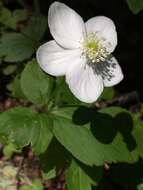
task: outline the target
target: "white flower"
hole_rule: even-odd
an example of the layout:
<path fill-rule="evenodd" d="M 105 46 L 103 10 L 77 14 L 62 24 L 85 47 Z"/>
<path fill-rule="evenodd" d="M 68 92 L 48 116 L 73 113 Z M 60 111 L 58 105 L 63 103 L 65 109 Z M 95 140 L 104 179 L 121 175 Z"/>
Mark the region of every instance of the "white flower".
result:
<path fill-rule="evenodd" d="M 67 84 L 74 95 L 80 100 L 87 103 L 91 103 L 97 100 L 97 99 L 101 94 L 103 90 L 104 86 L 107 87 L 112 86 L 118 83 L 123 79 L 123 75 L 120 67 L 117 61 L 111 54 L 114 50 L 117 44 L 117 35 L 116 31 L 115 26 L 112 20 L 106 17 L 102 16 L 93 17 L 84 23 L 82 18 L 73 10 L 64 4 L 59 2 L 55 2 L 49 7 L 48 22 L 49 28 L 54 40 L 50 41 L 39 47 L 37 54 L 37 58 L 38 62 L 43 70 L 49 74 L 55 76 L 61 76 L 65 75 Z"/>

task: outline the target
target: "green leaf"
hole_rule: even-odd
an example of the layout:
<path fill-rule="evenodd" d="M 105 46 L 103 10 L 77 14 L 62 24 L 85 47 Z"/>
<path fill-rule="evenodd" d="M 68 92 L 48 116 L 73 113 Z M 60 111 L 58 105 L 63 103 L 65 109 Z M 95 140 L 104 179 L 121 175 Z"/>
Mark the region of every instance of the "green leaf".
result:
<path fill-rule="evenodd" d="M 48 171 L 49 172 L 44 172 L 43 170 L 42 175 L 42 176 L 44 180 L 48 180 L 53 178 L 56 177 L 56 169 L 54 168 Z"/>
<path fill-rule="evenodd" d="M 114 89 L 111 87 L 107 87 L 109 88 L 104 88 L 104 90 L 100 97 L 100 99 L 108 100 L 112 100 L 114 96 Z"/>
<path fill-rule="evenodd" d="M 3 73 L 6 75 L 9 75 L 15 72 L 17 68 L 16 65 L 9 65 L 3 69 Z"/>
<path fill-rule="evenodd" d="M 25 27 L 22 31 L 23 34 L 36 41 L 42 40 L 41 39 L 43 36 L 46 30 L 47 26 L 47 18 L 42 15 L 33 15 L 30 19 L 28 23 L 27 27 Z"/>
<path fill-rule="evenodd" d="M 71 120 L 72 117 L 74 113 L 77 109 L 77 107 L 68 107 L 58 108 L 57 107 L 53 108 L 53 110 L 51 112 L 51 114 L 61 117 L 67 118 L 67 119 Z"/>
<path fill-rule="evenodd" d="M 81 167 L 73 160 L 72 160 L 71 164 L 67 171 L 66 175 L 66 179 L 67 185 L 68 190 L 91 190 L 91 181 L 89 177 Z"/>
<path fill-rule="evenodd" d="M 137 190 L 143 190 L 143 183 L 142 183 L 137 186 Z"/>
<path fill-rule="evenodd" d="M 22 90 L 21 87 L 19 76 L 16 76 L 14 80 L 12 81 L 11 86 L 12 96 L 18 98 L 26 100 L 24 99 L 26 99 L 25 95 L 24 95 Z"/>
<path fill-rule="evenodd" d="M 8 159 L 10 159 L 14 152 L 19 152 L 19 151 L 16 146 L 17 145 L 12 144 L 14 143 L 9 143 L 9 144 L 4 146 L 3 152 L 4 156 Z"/>
<path fill-rule="evenodd" d="M 26 185 L 21 187 L 20 190 L 44 190 L 43 184 L 42 183 L 40 179 L 35 179 L 32 183 L 31 185 Z"/>
<path fill-rule="evenodd" d="M 15 144 L 19 147 L 21 148 L 27 145 L 31 144 L 32 147 L 35 153 L 39 154 L 45 151 L 50 143 L 52 139 L 53 136 L 50 128 L 52 125 L 51 121 L 49 117 L 43 114 L 37 114 L 32 111 L 28 108 L 17 107 L 9 110 L 1 114 L 0 115 L 0 135 L 8 138 L 10 142 L 14 143 Z"/>
<path fill-rule="evenodd" d="M 71 156 L 65 148 L 54 138 L 53 139 L 48 148 L 44 153 L 40 155 L 40 159 L 42 167 L 44 173 L 47 174 L 51 171 L 56 169 L 57 170 L 61 170 L 61 168 L 65 166 L 66 164 L 67 166 L 67 164 L 71 158 Z"/>
<path fill-rule="evenodd" d="M 36 104 L 41 104 L 43 105 L 47 103 L 50 97 L 53 87 L 53 79 L 51 76 L 47 75 L 41 70 L 39 66 L 35 60 L 33 60 L 27 64 L 23 72 L 22 71 L 21 80 L 21 87 L 24 94 L 27 98 L 30 101 Z"/>
<path fill-rule="evenodd" d="M 37 46 L 37 44 L 29 38 L 19 33 L 5 33 L 0 40 L 0 57 L 4 57 L 4 60 L 7 62 L 16 62 L 25 60 L 31 57 L 35 50 Z"/>
<path fill-rule="evenodd" d="M 92 165 L 95 163 L 98 165 L 102 164 L 102 156 L 98 153 L 96 156 L 95 151 L 95 146 L 94 137 L 89 133 L 88 129 L 80 127 L 75 125 L 69 120 L 65 118 L 59 117 L 58 116 L 54 118 L 54 129 L 53 131 L 58 141 L 78 159 L 86 164 L 91 165 Z M 97 150 L 96 150 L 97 152 L 99 151 Z M 97 164 L 96 162 L 97 160 Z"/>
<path fill-rule="evenodd" d="M 142 9 L 143 11 L 143 0 L 127 0 L 128 5 L 131 11 L 135 14 L 139 13 Z"/>
<path fill-rule="evenodd" d="M 137 158 L 133 156 L 133 157 L 124 140 L 124 138 L 120 132 L 120 131 L 116 130 L 114 126 L 117 123 L 114 123 L 114 119 L 110 116 L 93 111 L 93 116 L 90 126 L 89 124 L 85 126 L 80 126 L 75 124 L 69 119 L 67 117 L 55 115 L 53 119 L 54 119 L 54 127 L 53 131 L 58 141 L 69 151 L 78 159 L 82 162 L 88 165 L 103 165 L 105 161 L 106 162 L 133 162 L 137 160 Z M 81 120 L 85 119 L 85 121 L 90 121 L 86 120 L 81 114 L 80 115 Z M 87 115 L 91 117 L 91 112 L 89 111 L 85 111 L 90 115 Z M 71 115 L 71 119 L 73 116 L 73 119 L 77 117 Z"/>
<path fill-rule="evenodd" d="M 141 121 L 134 115 L 130 112 L 126 110 L 119 107 L 111 107 L 109 108 L 105 108 L 101 110 L 100 111 L 100 112 L 105 113 L 111 115 L 115 117 L 115 122 L 116 126 L 122 135 L 124 139 L 125 143 L 126 141 L 127 146 L 130 150 L 132 155 L 137 161 L 138 157 L 142 157 L 143 159 L 143 140 L 142 136 L 143 132 L 143 125 L 142 121 Z"/>
<path fill-rule="evenodd" d="M 77 104 L 82 104 L 71 92 L 68 87 L 68 86 L 65 81 L 64 77 L 59 77 L 58 79 L 57 77 L 56 83 L 55 96 L 55 100 L 57 105 L 62 106 L 64 104 L 68 104 L 72 105 Z"/>
<path fill-rule="evenodd" d="M 17 26 L 18 22 L 26 20 L 28 16 L 28 14 L 26 10 L 19 9 L 12 12 L 9 9 L 2 7 L 0 9 L 0 23 L 12 29 L 16 30 L 17 28 Z"/>
<path fill-rule="evenodd" d="M 101 167 L 92 167 L 92 168 L 82 164 L 82 163 L 79 162 L 72 159 L 71 163 L 68 169 L 67 170 L 66 175 L 66 179 L 68 190 L 77 190 L 84 189 L 86 190 L 91 189 L 91 186 L 97 186 L 102 178 L 103 176 L 103 168 Z"/>

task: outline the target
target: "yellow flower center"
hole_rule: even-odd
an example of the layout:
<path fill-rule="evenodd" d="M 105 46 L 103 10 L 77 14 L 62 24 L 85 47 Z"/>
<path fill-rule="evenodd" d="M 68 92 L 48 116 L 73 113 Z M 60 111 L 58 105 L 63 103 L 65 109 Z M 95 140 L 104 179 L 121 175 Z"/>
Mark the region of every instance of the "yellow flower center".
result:
<path fill-rule="evenodd" d="M 85 55 L 90 62 L 95 63 L 102 61 L 102 62 L 105 61 L 109 54 L 107 50 L 106 49 L 103 44 L 105 44 L 104 41 L 104 39 L 101 39 L 99 40 L 95 33 L 91 33 L 89 34 L 88 34 L 84 41 L 82 45 L 82 54 Z"/>

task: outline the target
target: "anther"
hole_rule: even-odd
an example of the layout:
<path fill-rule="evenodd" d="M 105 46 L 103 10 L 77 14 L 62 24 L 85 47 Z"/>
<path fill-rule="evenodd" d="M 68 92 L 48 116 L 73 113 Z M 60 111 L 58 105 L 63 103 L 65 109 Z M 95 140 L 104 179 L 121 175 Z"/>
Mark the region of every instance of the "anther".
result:
<path fill-rule="evenodd" d="M 82 44 L 82 55 L 85 55 L 89 61 L 93 63 L 97 63 L 101 61 L 105 61 L 109 54 L 105 47 L 103 42 L 105 42 L 105 39 L 99 39 L 96 35 L 96 33 L 90 33 L 86 38 Z"/>

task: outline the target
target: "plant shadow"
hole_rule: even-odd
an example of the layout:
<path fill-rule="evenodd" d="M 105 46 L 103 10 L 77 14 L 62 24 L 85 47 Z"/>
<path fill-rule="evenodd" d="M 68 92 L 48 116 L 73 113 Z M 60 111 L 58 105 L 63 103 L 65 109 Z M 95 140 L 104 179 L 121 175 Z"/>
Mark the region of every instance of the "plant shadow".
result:
<path fill-rule="evenodd" d="M 116 137 L 117 135 L 121 134 L 124 141 L 129 151 L 131 151 L 135 149 L 137 145 L 135 140 L 132 134 L 133 126 L 134 128 L 133 120 L 130 114 L 126 112 L 123 112 L 118 114 L 114 117 L 106 113 L 96 112 L 98 111 L 94 108 L 88 108 L 83 106 L 81 107 L 80 107 L 74 112 L 73 117 L 73 122 L 76 124 L 80 125 L 84 125 L 89 124 L 91 132 L 98 141 L 104 144 L 111 144 Z"/>

